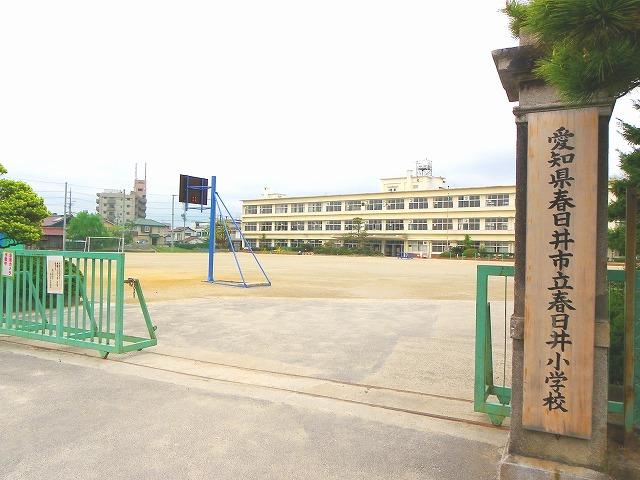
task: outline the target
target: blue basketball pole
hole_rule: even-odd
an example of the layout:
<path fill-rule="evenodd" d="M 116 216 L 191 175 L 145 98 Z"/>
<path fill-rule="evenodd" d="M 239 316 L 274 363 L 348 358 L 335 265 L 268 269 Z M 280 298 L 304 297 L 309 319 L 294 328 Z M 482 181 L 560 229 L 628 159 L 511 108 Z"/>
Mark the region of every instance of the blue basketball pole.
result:
<path fill-rule="evenodd" d="M 222 219 L 222 214 L 223 208 L 227 213 L 232 223 L 233 223 L 243 242 L 247 243 L 239 226 L 224 203 L 217 191 L 216 176 L 211 176 L 211 185 L 206 185 L 206 179 L 181 175 L 181 186 L 184 182 L 185 188 L 184 197 L 185 221 L 190 202 L 199 206 L 201 213 L 209 207 L 210 213 L 209 225 L 208 268 L 207 283 L 225 283 L 229 285 L 233 285 L 238 284 L 246 288 L 254 286 L 271 286 L 271 282 L 257 258 L 250 245 L 247 244 L 249 250 L 265 278 L 266 283 L 260 283 L 248 284 L 246 280 L 239 261 L 237 255 L 226 220 Z M 222 230 L 228 240 L 230 250 L 233 254 L 237 268 L 241 277 L 241 282 L 227 281 L 216 281 L 215 276 L 216 222 L 217 212 L 220 212 Z M 204 201 L 204 192 L 211 191 L 210 199 L 211 205 L 206 207 Z M 191 178 L 195 178 L 199 180 L 200 185 L 191 185 Z M 199 198 L 197 198 L 192 193 L 193 190 L 200 192 Z"/>
<path fill-rule="evenodd" d="M 211 188 L 210 202 L 211 200 L 210 214 L 209 237 L 208 280 L 208 282 L 214 282 L 214 266 L 215 244 L 215 236 L 216 206 L 216 176 L 212 176 L 210 190 Z"/>

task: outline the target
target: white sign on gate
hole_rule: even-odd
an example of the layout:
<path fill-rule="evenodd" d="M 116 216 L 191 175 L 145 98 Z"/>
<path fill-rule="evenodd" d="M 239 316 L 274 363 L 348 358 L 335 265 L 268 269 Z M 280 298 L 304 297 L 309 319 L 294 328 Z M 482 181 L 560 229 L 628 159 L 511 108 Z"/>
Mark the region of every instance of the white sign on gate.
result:
<path fill-rule="evenodd" d="M 64 261 L 62 256 L 47 256 L 47 294 L 64 294 Z"/>
<path fill-rule="evenodd" d="M 3 252 L 2 257 L 2 265 L 1 269 L 2 271 L 2 276 L 13 277 L 14 265 L 14 252 Z"/>

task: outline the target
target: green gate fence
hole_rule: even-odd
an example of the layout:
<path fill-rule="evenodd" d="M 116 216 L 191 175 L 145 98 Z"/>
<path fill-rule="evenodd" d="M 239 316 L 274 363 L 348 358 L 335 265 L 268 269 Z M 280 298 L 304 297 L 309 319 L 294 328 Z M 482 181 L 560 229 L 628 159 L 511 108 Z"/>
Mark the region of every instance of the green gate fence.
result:
<path fill-rule="evenodd" d="M 157 345 L 157 340 L 139 281 L 124 278 L 124 254 L 33 250 L 0 250 L 4 259 L 6 253 L 13 268 L 6 264 L 2 264 L 0 276 L 0 333 L 20 337 L 97 350 L 105 357 L 110 353 L 123 353 Z M 145 321 L 148 337 L 124 335 L 124 291 L 125 285 L 130 286 L 137 297 Z M 56 293 L 48 293 L 53 290 L 52 285 L 57 285 Z M 47 259 L 51 260 L 49 267 Z"/>
<path fill-rule="evenodd" d="M 506 279 L 514 275 L 514 266 L 480 265 L 477 268 L 476 315 L 474 404 L 474 411 L 486 413 L 494 424 L 499 425 L 511 414 L 511 388 L 505 384 L 505 377 L 501 385 L 496 384 L 494 377 L 494 359 L 492 338 L 491 307 L 488 296 L 489 277 L 500 277 L 504 279 L 505 285 L 504 289 L 505 339 L 507 334 L 506 295 Z M 640 273 L 636 273 L 636 291 L 635 346 L 636 400 L 634 420 L 635 427 L 640 427 L 640 304 Z M 607 274 L 610 290 L 613 283 L 624 285 L 625 279 L 624 270 L 608 270 Z M 623 403 L 609 400 L 607 410 L 611 413 L 623 413 L 624 407 Z"/>

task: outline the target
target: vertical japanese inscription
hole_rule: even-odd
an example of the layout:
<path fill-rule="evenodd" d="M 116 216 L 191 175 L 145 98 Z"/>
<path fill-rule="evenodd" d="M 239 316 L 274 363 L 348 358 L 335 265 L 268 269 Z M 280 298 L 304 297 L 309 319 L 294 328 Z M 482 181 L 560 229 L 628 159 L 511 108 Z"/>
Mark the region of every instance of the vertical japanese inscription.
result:
<path fill-rule="evenodd" d="M 64 294 L 64 261 L 63 256 L 46 256 L 47 276 L 47 294 Z"/>
<path fill-rule="evenodd" d="M 2 272 L 2 276 L 13 277 L 14 271 L 14 262 L 15 260 L 14 253 L 10 251 L 5 251 L 7 252 L 2 252 L 2 264 L 1 268 Z"/>
<path fill-rule="evenodd" d="M 575 206 L 571 193 L 575 178 L 571 176 L 571 167 L 575 159 L 575 154 L 570 152 L 576 148 L 569 144 L 575 134 L 562 125 L 547 139 L 551 144 L 549 165 L 552 171 L 549 183 L 554 189 L 549 208 L 552 212 L 554 229 L 549 242 L 555 252 L 548 256 L 557 272 L 551 279 L 548 289 L 552 292 L 547 310 L 551 312 L 550 317 L 550 338 L 546 343 L 549 347 L 548 372 L 545 378 L 545 383 L 548 387 L 548 392 L 542 401 L 549 411 L 558 410 L 563 413 L 567 413 L 565 390 L 568 379 L 566 372 L 570 366 L 570 361 L 565 358 L 565 347 L 572 344 L 569 330 L 571 314 L 575 309 L 572 298 L 571 271 L 572 250 L 576 241 L 571 236 L 571 213 Z"/>
<path fill-rule="evenodd" d="M 536 113 L 529 116 L 528 182 L 527 189 L 527 244 L 525 306 L 524 397 L 523 424 L 526 428 L 582 438 L 591 438 L 591 424 L 595 314 L 595 271 L 597 203 L 597 109 L 577 109 L 564 111 Z"/>

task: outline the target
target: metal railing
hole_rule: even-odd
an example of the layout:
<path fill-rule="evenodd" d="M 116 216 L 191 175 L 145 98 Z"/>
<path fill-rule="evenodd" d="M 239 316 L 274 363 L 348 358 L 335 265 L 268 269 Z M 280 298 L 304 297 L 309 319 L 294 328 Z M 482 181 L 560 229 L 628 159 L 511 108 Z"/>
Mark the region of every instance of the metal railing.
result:
<path fill-rule="evenodd" d="M 502 385 L 496 384 L 494 376 L 494 356 L 492 338 L 491 305 L 489 298 L 489 277 L 502 277 L 505 281 L 505 296 L 503 300 L 505 307 L 505 342 L 507 333 L 506 296 L 506 279 L 514 275 L 514 266 L 484 265 L 478 265 L 477 270 L 475 360 L 474 411 L 486 413 L 494 425 L 501 425 L 505 418 L 511 416 L 511 387 L 506 385 L 506 380 L 503 373 Z M 607 277 L 610 286 L 615 283 L 624 284 L 625 280 L 625 270 L 608 270 Z M 623 402 L 609 400 L 608 405 L 608 412 L 622 414 L 624 410 Z M 636 394 L 634 424 L 640 427 L 640 403 Z M 639 309 L 636 307 L 635 330 L 636 334 L 640 331 L 640 320 Z M 636 300 L 638 302 L 640 286 L 640 273 L 636 273 Z M 635 348 L 637 352 L 640 347 L 640 335 L 636 335 Z M 636 374 L 636 390 L 640 382 L 640 378 Z M 507 361 L 505 347 L 503 362 Z"/>
<path fill-rule="evenodd" d="M 4 270 L 0 275 L 0 333 L 20 337 L 97 350 L 105 358 L 110 353 L 123 353 L 156 345 L 157 340 L 141 287 L 138 279 L 124 279 L 124 253 L 99 253 L 60 251 L 22 250 L 13 252 L 13 276 L 7 276 Z M 124 284 L 132 287 L 137 298 L 145 321 L 148 337 L 133 336 L 124 334 Z M 64 260 L 58 265 L 63 271 L 58 273 L 62 281 L 61 293 L 48 293 L 53 273 L 47 266 L 47 257 L 60 257 Z"/>

